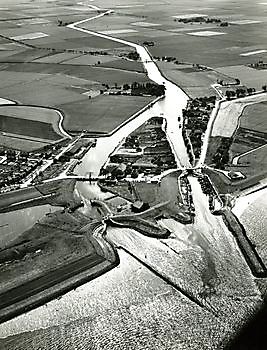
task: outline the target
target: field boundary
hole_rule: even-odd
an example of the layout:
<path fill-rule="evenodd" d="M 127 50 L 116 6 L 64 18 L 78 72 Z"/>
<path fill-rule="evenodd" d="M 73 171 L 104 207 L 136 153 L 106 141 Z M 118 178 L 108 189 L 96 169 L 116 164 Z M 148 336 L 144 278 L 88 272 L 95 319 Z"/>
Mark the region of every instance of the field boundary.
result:
<path fill-rule="evenodd" d="M 37 108 L 42 109 L 47 109 L 53 111 L 55 111 L 58 117 L 58 121 L 57 122 L 51 121 L 48 122 L 50 123 L 44 122 L 51 125 L 53 129 L 57 134 L 63 138 L 65 137 L 72 138 L 72 136 L 67 133 L 63 127 L 63 123 L 65 115 L 64 112 L 59 109 L 54 107 L 37 105 L 29 104 L 20 104 L 16 102 L 15 101 L 15 105 L 5 104 L 1 104 L 0 106 L 0 110 L 1 112 L 1 107 L 10 107 L 14 106 L 19 107 Z M 26 120 L 37 121 L 33 119 L 27 119 L 18 117 L 17 119 L 24 120 L 22 119 Z M 42 122 L 42 120 L 38 120 L 38 121 Z M 11 116 L 6 116 L 9 117 Z"/>

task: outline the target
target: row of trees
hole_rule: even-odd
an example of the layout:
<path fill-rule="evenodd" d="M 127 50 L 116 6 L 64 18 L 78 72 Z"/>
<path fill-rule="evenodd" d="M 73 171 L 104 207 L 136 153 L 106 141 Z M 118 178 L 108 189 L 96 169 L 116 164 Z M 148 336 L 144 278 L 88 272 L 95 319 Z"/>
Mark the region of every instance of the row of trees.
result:
<path fill-rule="evenodd" d="M 193 22 L 202 23 L 208 23 L 206 24 L 214 23 L 218 23 L 222 26 L 228 26 L 229 24 L 228 22 L 224 21 L 220 20 L 222 19 L 206 17 L 198 16 L 199 17 L 184 18 L 174 19 L 175 22 L 190 23 L 195 23 Z"/>
<path fill-rule="evenodd" d="M 256 89 L 254 88 L 239 88 L 235 90 L 227 90 L 225 93 L 226 96 L 228 100 L 229 100 L 236 97 L 236 98 L 243 97 L 247 95 L 250 95 L 256 92 Z"/>
<path fill-rule="evenodd" d="M 218 147 L 214 155 L 212 160 L 215 165 L 215 169 L 216 168 L 224 170 L 225 169 L 225 165 L 229 162 L 230 157 L 229 154 L 229 150 L 233 140 L 231 139 L 233 138 L 222 137 L 222 138 Z"/>
<path fill-rule="evenodd" d="M 165 87 L 164 85 L 160 85 L 148 82 L 149 83 L 140 83 L 134 82 L 130 84 L 127 83 L 123 84 L 122 88 L 124 91 L 131 90 L 131 95 L 137 96 L 148 95 L 157 96 L 161 96 L 165 94 Z M 116 89 L 121 90 L 121 86 L 120 86 L 116 83 L 114 83 L 115 90 Z M 108 90 L 111 87 L 107 84 L 102 84 L 103 87 Z M 105 90 L 100 90 L 100 93 L 103 94 Z M 121 94 L 120 92 L 117 94 Z"/>
<path fill-rule="evenodd" d="M 239 88 L 235 90 L 227 90 L 225 93 L 226 96 L 228 100 L 229 100 L 236 97 L 237 98 L 241 97 L 245 97 L 246 95 L 250 95 L 256 92 L 256 89 L 254 88 Z M 265 93 L 267 90 L 267 85 L 263 85 L 262 88 L 262 89 Z"/>
<path fill-rule="evenodd" d="M 250 67 L 258 69 L 266 69 L 267 65 L 267 63 L 266 63 L 262 60 L 257 61 L 259 62 L 249 64 Z"/>
<path fill-rule="evenodd" d="M 157 96 L 161 96 L 165 94 L 165 86 L 151 83 L 142 84 L 140 83 L 136 83 L 136 82 L 131 85 L 131 89 L 132 95 L 138 96 L 147 94 L 148 95 Z"/>

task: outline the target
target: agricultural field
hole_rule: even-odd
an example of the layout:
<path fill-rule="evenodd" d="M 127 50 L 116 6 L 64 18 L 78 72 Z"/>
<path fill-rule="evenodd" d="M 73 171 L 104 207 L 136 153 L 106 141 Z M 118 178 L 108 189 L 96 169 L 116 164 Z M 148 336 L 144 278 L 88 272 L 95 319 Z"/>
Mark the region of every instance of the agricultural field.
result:
<path fill-rule="evenodd" d="M 51 140 L 55 140 L 59 139 L 59 135 L 57 134 L 51 129 L 50 124 L 33 120 L 28 120 L 26 121 L 20 118 L 15 117 L 9 117 L 0 115 L 0 120 L 1 132 L 4 132 L 6 134 L 11 134 L 15 133 L 17 135 L 22 135 L 26 137 L 33 138 L 41 138 Z"/>
<path fill-rule="evenodd" d="M 220 128 L 221 131 L 215 136 L 210 137 L 209 145 L 206 160 L 206 164 L 220 168 L 226 171 L 240 172 L 245 178 L 232 181 L 221 173 L 216 175 L 212 174 L 212 178 L 218 186 L 219 190 L 223 192 L 227 191 L 231 192 L 254 185 L 266 177 L 267 169 L 266 144 L 267 144 L 266 119 L 266 101 L 244 107 L 242 113 L 238 118 L 233 112 L 231 115 L 231 120 L 227 120 L 225 111 L 223 108 L 221 113 L 225 113 L 224 126 Z M 218 153 L 224 154 L 225 157 L 220 164 L 216 160 Z M 236 122 L 236 116 L 238 119 L 238 125 Z M 243 109 L 240 105 L 239 108 Z M 216 130 L 219 131 L 218 127 Z"/>
<path fill-rule="evenodd" d="M 143 66 L 139 64 L 141 63 L 139 62 L 126 60 L 124 59 L 115 59 L 117 60 L 102 62 L 104 63 L 100 63 L 99 67 L 100 66 L 108 68 L 122 70 L 127 71 L 131 72 L 130 71 L 142 73 L 144 72 Z"/>
<path fill-rule="evenodd" d="M 245 65 L 261 60 L 267 60 L 267 51 L 264 45 L 264 33 L 267 29 L 264 16 L 260 11 L 260 7 L 254 7 L 247 1 L 242 7 L 242 11 L 249 15 L 249 19 L 244 20 L 244 14 L 233 13 L 232 7 L 227 4 L 218 12 L 216 7 L 204 7 L 201 12 L 192 1 L 192 7 L 188 4 L 189 10 L 192 16 L 200 13 L 204 17 L 217 18 L 228 23 L 228 27 L 222 27 L 217 23 L 186 23 L 178 22 L 179 18 L 184 18 L 185 8 L 183 4 L 169 3 L 167 7 L 161 2 L 151 5 L 147 5 L 139 3 L 135 5 L 125 5 L 110 3 L 110 8 L 114 11 L 110 15 L 91 21 L 83 23 L 79 27 L 141 44 L 146 41 L 153 41 L 154 45 L 149 48 L 151 54 L 158 57 L 169 56 L 175 57 L 178 61 L 199 64 L 216 69 L 216 73 L 210 74 L 204 72 L 197 74 L 191 74 L 186 77 L 170 65 L 158 64 L 164 69 L 165 75 L 181 85 L 193 98 L 204 93 L 211 94 L 210 84 L 215 82 L 219 77 L 239 78 L 244 85 L 251 86 L 259 89 L 266 81 L 266 73 L 256 72 Z M 96 37 L 96 40 L 105 40 Z"/>
<path fill-rule="evenodd" d="M 11 105 L 7 106 L 0 106 L 0 115 L 3 117 L 21 119 L 19 120 L 39 122 L 47 124 L 51 124 L 55 132 L 61 135 L 61 133 L 58 127 L 58 122 L 60 118 L 60 114 L 55 110 L 51 108 L 45 108 L 32 106 L 16 105 Z M 38 132 L 36 136 L 38 138 Z"/>
<path fill-rule="evenodd" d="M 55 141 L 50 141 L 46 140 L 44 143 L 44 140 L 32 139 L 27 138 L 12 134 L 4 135 L 2 132 L 0 135 L 0 145 L 7 148 L 29 152 L 36 150 L 54 142 Z"/>
<path fill-rule="evenodd" d="M 65 115 L 63 125 L 66 130 L 78 132 L 84 130 L 94 133 L 109 133 L 134 114 L 144 107 L 153 100 L 153 97 L 131 96 L 121 96 L 101 95 L 101 96 L 81 102 L 80 101 L 58 105 L 57 108 L 64 111 Z"/>
<path fill-rule="evenodd" d="M 232 137 L 242 122 L 242 115 L 243 111 L 246 106 L 253 105 L 258 103 L 267 101 L 267 93 L 263 93 L 255 95 L 249 96 L 235 100 L 231 101 L 225 101 L 221 102 L 216 118 L 213 125 L 212 130 L 211 136 L 214 137 L 218 136 L 225 137 Z M 231 118 L 228 116 L 231 115 Z"/>
<path fill-rule="evenodd" d="M 257 90 L 261 90 L 262 86 L 266 84 L 267 78 L 267 71 L 265 70 L 257 70 L 253 68 L 242 65 L 241 66 L 237 65 L 236 66 L 232 66 L 222 67 L 217 68 L 218 72 L 229 76 L 238 77 L 243 84 L 249 87 L 253 87 Z"/>
<path fill-rule="evenodd" d="M 230 148 L 230 153 L 233 165 L 238 164 L 242 166 L 250 164 L 251 170 L 255 172 L 255 166 L 262 168 L 266 167 L 266 162 L 265 158 L 264 153 L 266 154 L 265 146 L 267 142 L 267 124 L 266 119 L 267 105 L 266 101 L 261 103 L 252 105 L 245 108 L 240 118 L 239 126 L 233 137 L 233 142 Z M 240 158 L 234 160 L 234 158 L 240 156 Z"/>
<path fill-rule="evenodd" d="M 68 64 L 64 60 L 63 64 L 35 62 L 21 64 L 17 63 L 8 64 L 0 73 L 3 80 L 3 84 L 0 89 L 0 95 L 4 98 L 8 98 L 24 105 L 39 106 L 59 109 L 66 118 L 64 125 L 67 129 L 79 131 L 85 129 L 90 129 L 97 132 L 111 131 L 152 100 L 148 97 L 139 97 L 129 96 L 118 97 L 98 96 L 106 83 L 109 87 L 119 86 L 136 82 L 143 83 L 148 82 L 148 78 L 142 73 L 135 73 L 135 68 L 131 68 L 131 62 L 125 61 L 126 65 L 118 64 L 117 67 L 112 67 L 113 60 L 109 66 L 105 67 L 100 64 L 94 67 L 91 66 Z M 92 107 L 94 107 L 94 114 L 92 118 L 88 119 L 88 111 L 92 116 Z M 88 96 L 94 97 L 98 97 L 89 101 Z M 55 122 L 52 123 L 55 131 L 57 127 Z M 52 59 L 51 55 L 41 59 Z M 100 116 L 104 118 L 100 124 Z M 139 64 L 133 61 L 134 66 Z M 93 124 L 97 120 L 99 124 Z M 40 111 L 45 110 L 40 107 Z M 44 117 L 41 112 L 40 117 Z"/>
<path fill-rule="evenodd" d="M 174 56 L 178 61 L 205 65 L 216 69 L 216 71 L 194 72 L 187 72 L 176 66 L 159 62 L 159 66 L 164 70 L 165 75 L 185 89 L 193 98 L 205 94 L 212 94 L 213 90 L 210 85 L 223 76 L 239 78 L 243 84 L 259 88 L 266 82 L 266 73 L 245 66 L 258 60 L 264 60 L 267 56 L 267 51 L 263 44 L 266 27 L 263 14 L 258 6 L 251 6 L 249 1 L 243 2 L 242 11 L 250 16 L 245 19 L 243 14 L 233 13 L 233 8 L 227 4 L 218 11 L 215 6 L 206 6 L 200 12 L 194 1 L 187 4 L 188 10 L 183 4 L 171 3 L 166 7 L 162 1 L 155 4 L 146 4 L 139 2 L 133 5 L 123 5 L 116 1 L 103 4 L 100 0 L 97 5 L 112 9 L 113 13 L 95 20 L 82 23 L 79 27 L 139 43 L 146 41 L 154 41 L 154 46 L 149 48 L 151 53 L 155 56 Z M 100 68 L 112 68 L 116 70 L 143 71 L 140 63 L 121 60 L 116 56 L 115 52 L 133 50 L 123 44 L 70 29 L 65 24 L 96 16 L 99 12 L 92 6 L 79 5 L 59 6 L 55 12 L 52 5 L 46 8 L 41 4 L 37 10 L 33 5 L 26 8 L 16 6 L 16 16 L 12 19 L 13 10 L 4 11 L 5 18 L 11 19 L 4 25 L 2 31 L 0 61 L 5 62 L 19 62 L 50 63 L 51 67 L 40 66 L 42 71 L 55 72 L 54 64 L 65 65 L 64 71 L 68 75 L 72 64 L 77 70 L 75 75 L 80 77 L 85 74 L 94 76 L 91 71 L 85 72 L 82 66 L 97 66 L 100 78 L 102 74 Z M 229 23 L 228 27 L 222 27 L 217 23 L 181 23 L 178 18 L 188 18 L 200 13 L 203 17 L 218 18 Z M 104 51 L 108 56 L 94 56 L 84 53 L 92 51 Z M 30 10 L 38 17 L 30 18 Z M 32 71 L 36 72 L 41 70 L 31 67 Z M 22 44 L 33 46 L 31 50 Z M 64 24 L 59 26 L 59 20 Z M 13 38 L 11 43 L 7 38 Z M 23 15 L 23 19 L 18 18 Z"/>
<path fill-rule="evenodd" d="M 90 7 L 81 5 L 71 6 L 58 6 L 56 12 L 54 6 L 44 7 L 42 3 L 39 8 L 32 6 L 15 6 L 16 11 L 4 9 L 4 15 L 7 20 L 2 26 L 0 42 L 0 72 L 2 84 L 0 90 L 1 97 L 13 100 L 20 104 L 47 107 L 59 107 L 62 114 L 67 114 L 64 126 L 69 125 L 73 129 L 70 120 L 77 126 L 76 130 L 85 129 L 92 129 L 97 132 L 103 132 L 103 125 L 97 126 L 85 123 L 84 116 L 93 105 L 97 110 L 94 121 L 100 115 L 107 119 L 107 112 L 110 116 L 105 131 L 109 131 L 123 122 L 149 102 L 150 98 L 125 98 L 122 102 L 123 108 L 113 108 L 107 109 L 107 98 L 103 96 L 99 97 L 100 91 L 105 83 L 111 87 L 135 82 L 144 83 L 149 81 L 143 72 L 143 65 L 139 62 L 123 58 L 135 50 L 124 45 L 66 28 L 66 24 L 96 15 L 97 11 Z M 98 96 L 96 101 L 88 101 L 88 96 L 94 97 Z M 26 147 L 31 150 L 35 145 L 32 143 Z M 119 100 L 113 97 L 113 102 Z M 33 13 L 37 18 L 32 18 Z M 5 140 L 7 145 L 9 140 Z"/>
<path fill-rule="evenodd" d="M 2 105 L 0 108 L 0 129 L 1 133 L 0 140 L 0 144 L 3 146 L 26 151 L 31 151 L 40 148 L 46 144 L 50 144 L 67 136 L 61 132 L 58 125 L 61 117 L 59 112 L 54 109 L 19 105 Z"/>
<path fill-rule="evenodd" d="M 266 119 L 267 111 L 267 102 L 261 102 L 263 103 L 259 103 L 249 106 L 245 107 L 240 122 L 240 126 L 246 129 L 248 129 L 267 133 L 267 123 Z"/>
<path fill-rule="evenodd" d="M 193 66 L 192 64 L 167 62 L 157 61 L 158 66 L 167 78 L 177 84 L 192 98 L 196 98 L 202 96 L 208 96 L 217 95 L 216 90 L 211 86 L 217 82 L 217 80 L 223 80 L 227 82 L 233 82 L 233 79 L 212 69 L 206 68 L 208 69 L 203 70 Z"/>
<path fill-rule="evenodd" d="M 250 53 L 262 49 L 264 41 L 264 33 L 266 29 L 264 14 L 260 12 L 260 7 L 254 6 L 249 1 L 243 2 L 242 13 L 234 13 L 232 6 L 226 2 L 219 12 L 216 6 L 204 7 L 201 12 L 193 0 L 191 5 L 187 2 L 188 9 L 185 8 L 184 4 L 170 2 L 167 6 L 160 2 L 150 6 L 139 3 L 141 6 L 120 6 L 110 2 L 110 6 L 114 11 L 114 13 L 91 23 L 82 24 L 88 29 L 104 32 L 115 30 L 112 35 L 125 38 L 130 41 L 139 42 L 154 40 L 155 46 L 150 48 L 153 55 L 160 56 L 175 56 L 179 60 L 188 62 L 204 64 L 208 66 L 217 67 L 234 64 L 245 64 L 255 58 L 261 58 L 266 57 L 266 52 L 261 52 L 255 55 L 242 56 L 243 53 Z M 194 14 L 199 12 L 203 15 L 224 20 L 229 22 L 229 27 L 221 27 L 217 24 L 183 23 L 174 20 L 181 17 L 185 12 Z M 243 13 L 249 14 L 249 19 L 244 22 Z"/>

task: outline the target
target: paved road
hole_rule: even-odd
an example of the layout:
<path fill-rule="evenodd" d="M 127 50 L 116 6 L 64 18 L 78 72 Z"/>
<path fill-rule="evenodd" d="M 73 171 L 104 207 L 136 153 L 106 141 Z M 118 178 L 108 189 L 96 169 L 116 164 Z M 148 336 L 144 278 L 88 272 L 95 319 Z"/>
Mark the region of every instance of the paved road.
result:
<path fill-rule="evenodd" d="M 49 167 L 53 164 L 54 160 L 58 160 L 61 156 L 67 152 L 79 141 L 82 136 L 83 138 L 84 133 L 80 133 L 82 134 L 77 137 L 75 137 L 73 141 L 68 144 L 52 159 L 45 161 L 43 165 L 37 168 L 34 172 L 30 173 L 30 174 L 26 180 L 21 186 L 21 188 L 25 188 L 29 186 L 38 175 L 43 172 Z"/>
<path fill-rule="evenodd" d="M 265 144 L 263 145 L 248 151 L 237 156 L 233 158 L 232 164 L 234 165 L 238 165 L 239 159 L 252 153 L 266 147 L 267 145 L 267 144 Z"/>

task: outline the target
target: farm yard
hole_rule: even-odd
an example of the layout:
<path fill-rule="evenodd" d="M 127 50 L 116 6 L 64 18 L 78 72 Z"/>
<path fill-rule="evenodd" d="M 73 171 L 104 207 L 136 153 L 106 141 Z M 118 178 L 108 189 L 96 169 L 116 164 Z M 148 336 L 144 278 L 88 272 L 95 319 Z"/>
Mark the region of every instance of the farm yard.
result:
<path fill-rule="evenodd" d="M 263 87 L 262 86 L 266 84 L 267 78 L 267 71 L 265 70 L 256 70 L 250 67 L 249 67 L 242 65 L 241 66 L 237 65 L 236 66 L 232 66 L 222 67 L 217 68 L 218 72 L 225 74 L 229 76 L 238 77 L 243 84 L 249 87 L 253 87 L 259 90 Z"/>

